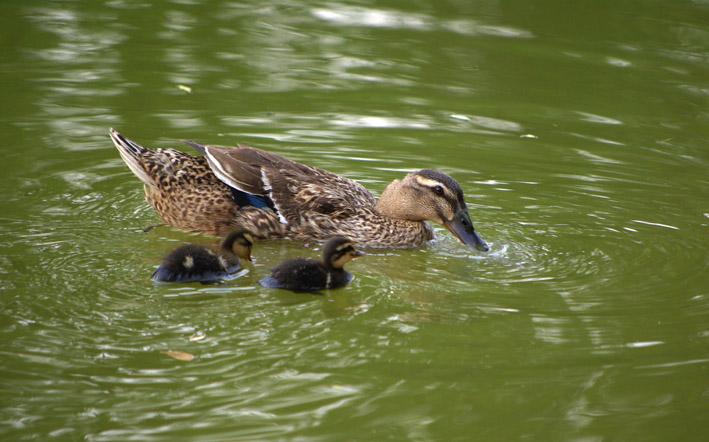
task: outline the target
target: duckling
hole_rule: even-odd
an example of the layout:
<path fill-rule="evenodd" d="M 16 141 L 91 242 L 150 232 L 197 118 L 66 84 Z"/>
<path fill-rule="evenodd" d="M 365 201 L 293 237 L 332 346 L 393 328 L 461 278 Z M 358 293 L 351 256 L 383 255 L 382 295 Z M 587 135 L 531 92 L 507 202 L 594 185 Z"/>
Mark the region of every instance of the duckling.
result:
<path fill-rule="evenodd" d="M 235 230 L 224 237 L 218 249 L 203 245 L 189 244 L 180 246 L 164 257 L 161 264 L 153 274 L 152 279 L 159 282 L 190 282 L 199 281 L 203 283 L 213 282 L 222 279 L 228 279 L 242 268 L 239 258 L 251 261 L 251 253 L 253 242 L 253 236 L 245 230 Z"/>
<path fill-rule="evenodd" d="M 345 238 L 337 237 L 327 241 L 323 247 L 322 263 L 313 259 L 297 258 L 285 261 L 272 270 L 272 274 L 263 278 L 258 282 L 264 287 L 285 289 L 297 292 L 304 292 L 343 287 L 353 279 L 352 275 L 343 268 L 346 263 L 353 259 L 363 256 L 364 252 L 356 250 L 351 242 Z"/>

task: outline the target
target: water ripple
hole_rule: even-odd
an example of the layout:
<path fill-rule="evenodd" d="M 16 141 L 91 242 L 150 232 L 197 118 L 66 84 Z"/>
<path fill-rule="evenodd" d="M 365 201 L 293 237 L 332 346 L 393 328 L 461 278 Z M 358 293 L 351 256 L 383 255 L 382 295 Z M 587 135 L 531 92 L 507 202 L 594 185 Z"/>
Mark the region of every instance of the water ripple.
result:
<path fill-rule="evenodd" d="M 646 6 L 640 27 L 625 26 L 626 6 L 600 7 L 591 27 L 576 32 L 557 18 L 568 12 L 493 2 L 421 3 L 399 8 L 331 2 L 321 4 L 178 0 L 158 7 L 118 0 L 99 7 L 88 2 L 6 5 L 19 11 L 8 24 L 8 35 L 23 35 L 7 51 L 9 146 L 4 153 L 0 230 L 0 368 L 10 381 L 0 385 L 3 402 L 0 433 L 2 439 L 173 440 L 332 440 L 357 434 L 360 439 L 454 440 L 467 431 L 466 422 L 487 422 L 480 434 L 511 440 L 522 434 L 550 438 L 544 427 L 574 438 L 620 439 L 677 438 L 677 425 L 670 418 L 681 415 L 683 431 L 706 418 L 701 409 L 708 331 L 706 170 L 706 35 L 692 7 Z M 219 284 L 154 284 L 149 277 L 165 252 L 184 242 L 214 243 L 214 239 L 164 228 L 142 231 L 159 220 L 143 200 L 141 186 L 111 147 L 106 128 L 121 123 L 127 134 L 156 147 L 178 147 L 180 137 L 230 145 L 243 141 L 355 178 L 379 195 L 389 182 L 423 166 L 447 171 L 462 184 L 476 229 L 492 248 L 485 254 L 466 248 L 441 226 L 434 226 L 439 239 L 422 248 L 372 251 L 347 266 L 356 279 L 346 288 L 318 294 L 299 294 L 262 288 L 257 280 L 283 258 L 319 255 L 317 243 L 261 241 L 240 278 Z"/>

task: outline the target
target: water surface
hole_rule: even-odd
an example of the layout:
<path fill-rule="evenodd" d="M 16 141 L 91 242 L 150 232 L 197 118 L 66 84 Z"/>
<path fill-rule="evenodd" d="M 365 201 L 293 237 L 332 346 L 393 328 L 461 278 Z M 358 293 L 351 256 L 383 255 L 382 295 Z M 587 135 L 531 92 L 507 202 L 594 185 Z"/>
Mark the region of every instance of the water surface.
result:
<path fill-rule="evenodd" d="M 170 2 L 157 6 L 124 0 L 108 2 L 7 2 L 1 8 L 3 153 L 0 210 L 0 436 L 5 440 L 175 441 L 298 440 L 705 440 L 709 395 L 708 202 L 708 8 L 705 2 L 641 1 L 562 5 L 553 1 L 393 2 Z M 142 231 L 159 220 L 142 199 L 142 185 L 123 163 L 107 135 L 110 126 L 145 146 L 190 150 L 179 139 L 226 145 L 246 143 L 356 179 L 378 196 L 389 182 L 419 168 L 436 168 L 459 180 L 478 231 L 492 248 L 486 255 L 467 248 L 437 225 L 438 241 L 419 249 L 375 249 L 347 267 L 357 277 L 350 286 L 318 296 L 262 289 L 256 282 L 277 262 L 296 255 L 316 256 L 318 243 L 262 242 L 254 248 L 255 261 L 241 277 L 223 284 L 154 284 L 149 278 L 164 253 L 185 242 L 212 243 L 215 239 L 164 228 Z M 172 359 L 165 351 L 190 353 L 192 361 Z"/>

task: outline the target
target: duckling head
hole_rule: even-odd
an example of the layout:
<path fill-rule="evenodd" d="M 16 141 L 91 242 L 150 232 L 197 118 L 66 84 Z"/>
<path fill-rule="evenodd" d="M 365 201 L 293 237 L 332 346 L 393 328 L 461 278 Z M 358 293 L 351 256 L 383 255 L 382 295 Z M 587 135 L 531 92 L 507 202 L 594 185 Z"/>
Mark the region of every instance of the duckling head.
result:
<path fill-rule="evenodd" d="M 365 255 L 365 253 L 355 249 L 353 243 L 344 238 L 337 237 L 331 239 L 326 242 L 323 248 L 323 261 L 326 266 L 336 269 L 342 269 L 346 263 L 352 260 Z"/>
<path fill-rule="evenodd" d="M 252 235 L 248 232 L 244 230 L 235 230 L 226 235 L 220 244 L 221 248 L 235 254 L 240 258 L 245 260 L 252 261 L 251 254 L 254 240 Z"/>
<path fill-rule="evenodd" d="M 462 243 L 481 251 L 488 251 L 489 247 L 477 233 L 470 218 L 461 187 L 455 179 L 443 173 L 434 170 L 424 169 L 407 175 L 403 180 L 396 180 L 389 185 L 382 194 L 377 205 L 377 209 L 384 214 L 391 217 L 415 221 L 431 221 L 442 225 L 454 234 Z"/>

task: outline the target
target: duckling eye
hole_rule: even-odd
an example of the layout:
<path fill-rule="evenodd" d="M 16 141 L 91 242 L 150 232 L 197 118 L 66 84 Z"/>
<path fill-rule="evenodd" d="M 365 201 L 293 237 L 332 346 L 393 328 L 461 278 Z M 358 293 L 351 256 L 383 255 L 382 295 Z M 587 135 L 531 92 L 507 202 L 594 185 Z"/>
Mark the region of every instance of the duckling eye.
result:
<path fill-rule="evenodd" d="M 433 187 L 433 191 L 438 195 L 442 195 L 443 193 L 443 188 L 441 185 L 437 185 Z"/>

